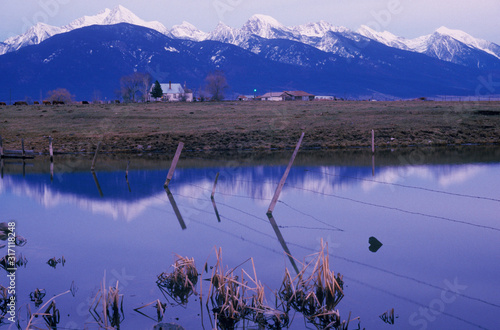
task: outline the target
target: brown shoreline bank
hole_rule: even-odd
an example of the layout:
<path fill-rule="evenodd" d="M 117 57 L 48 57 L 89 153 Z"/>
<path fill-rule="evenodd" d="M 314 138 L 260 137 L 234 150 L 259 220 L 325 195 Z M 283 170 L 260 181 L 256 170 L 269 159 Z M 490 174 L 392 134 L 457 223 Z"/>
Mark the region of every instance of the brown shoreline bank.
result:
<path fill-rule="evenodd" d="M 500 144 L 500 102 L 434 102 L 412 101 L 377 102 L 327 102 L 323 101 L 307 102 L 249 102 L 194 103 L 167 103 L 100 105 L 20 106 L 0 106 L 0 132 L 4 149 L 19 150 L 23 138 L 27 150 L 48 154 L 48 135 L 54 139 L 54 152 L 59 153 L 88 153 L 94 151 L 99 141 L 103 141 L 102 152 L 174 152 L 179 141 L 185 142 L 185 150 L 203 151 L 251 150 L 289 149 L 295 146 L 302 130 L 306 134 L 301 148 L 330 150 L 354 147 L 368 147 L 371 143 L 371 130 L 375 130 L 375 142 L 378 148 L 393 148 L 411 146 L 436 146 L 474 144 Z"/>

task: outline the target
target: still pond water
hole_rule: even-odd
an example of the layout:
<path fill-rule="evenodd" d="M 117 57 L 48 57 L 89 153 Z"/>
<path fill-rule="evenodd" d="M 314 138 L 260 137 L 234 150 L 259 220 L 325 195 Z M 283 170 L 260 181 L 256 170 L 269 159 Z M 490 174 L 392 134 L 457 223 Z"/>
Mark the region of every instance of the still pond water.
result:
<path fill-rule="evenodd" d="M 290 173 L 273 214 L 274 226 L 266 214 L 275 189 L 285 170 L 291 152 L 274 155 L 247 154 L 222 156 L 186 155 L 180 161 L 167 194 L 163 187 L 171 160 L 166 156 L 136 156 L 131 159 L 127 181 L 124 174 L 128 159 L 99 158 L 95 178 L 89 170 L 91 160 L 83 157 L 56 157 L 52 180 L 48 159 L 22 162 L 4 159 L 0 184 L 0 222 L 16 222 L 16 234 L 27 240 L 25 245 L 16 247 L 17 256 L 28 262 L 16 270 L 17 316 L 23 329 L 27 324 L 27 304 L 33 313 L 38 309 L 29 297 L 37 289 L 46 294 L 42 302 L 71 288 L 71 292 L 55 299 L 60 315 L 58 329 L 98 328 L 95 318 L 89 311 L 104 279 L 106 287 L 118 285 L 124 301 L 120 329 L 151 329 L 160 322 L 153 304 L 140 310 L 143 315 L 133 310 L 157 300 L 168 304 L 162 322 L 177 324 L 189 329 L 212 328 L 204 297 L 201 309 L 198 296 L 191 296 L 187 306 L 173 306 L 173 300 L 161 292 L 156 284 L 157 275 L 170 271 L 176 254 L 195 259 L 197 270 L 207 278 L 203 265 L 214 266 L 215 250 L 221 247 L 223 264 L 253 274 L 252 257 L 258 278 L 265 287 L 268 303 L 274 302 L 274 291 L 279 290 L 286 267 L 295 276 L 294 266 L 285 251 L 292 255 L 298 266 L 320 250 L 322 240 L 327 243 L 331 269 L 343 275 L 345 296 L 337 306 L 343 319 L 359 317 L 363 329 L 500 329 L 500 149 L 470 147 L 451 150 L 406 150 L 402 152 L 381 151 L 374 157 L 362 150 L 327 153 L 301 151 Z M 290 329 L 315 328 L 296 313 Z M 380 316 L 394 308 L 394 325 L 386 323 Z M 210 197 L 215 177 L 220 172 L 213 204 Z M 7 272 L 1 269 L 0 285 L 8 286 Z M 381 242 L 382 247 L 369 246 L 374 237 Z M 46 322 L 40 317 L 34 322 L 45 329 Z M 348 328 L 357 329 L 357 319 Z M 3 247 L 2 255 L 7 254 L 7 247 Z"/>

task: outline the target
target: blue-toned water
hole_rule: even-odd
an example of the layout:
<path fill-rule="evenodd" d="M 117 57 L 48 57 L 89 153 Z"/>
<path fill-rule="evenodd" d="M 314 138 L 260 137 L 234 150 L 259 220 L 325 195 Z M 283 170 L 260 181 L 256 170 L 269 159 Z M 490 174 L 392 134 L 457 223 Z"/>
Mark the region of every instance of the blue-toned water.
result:
<path fill-rule="evenodd" d="M 331 268 L 344 276 L 344 298 L 337 307 L 343 318 L 359 316 L 365 329 L 497 329 L 500 324 L 496 316 L 500 311 L 500 243 L 500 157 L 490 157 L 486 160 L 469 157 L 435 160 L 435 155 L 419 162 L 395 154 L 371 165 L 371 155 L 350 157 L 344 152 L 339 162 L 326 157 L 309 162 L 303 158 L 292 169 L 273 214 L 277 226 L 273 226 L 266 213 L 275 189 L 285 170 L 287 160 L 242 162 L 236 158 L 190 166 L 183 157 L 170 184 L 170 197 L 163 188 L 169 164 L 168 160 L 145 166 L 147 159 L 136 167 L 133 159 L 126 181 L 124 167 L 107 166 L 93 174 L 88 170 L 54 171 L 52 181 L 48 164 L 26 166 L 23 175 L 20 164 L 4 162 L 4 173 L 0 183 L 0 222 L 16 221 L 16 233 L 27 240 L 26 245 L 15 248 L 28 262 L 16 270 L 17 315 L 23 328 L 27 325 L 27 304 L 32 312 L 37 310 L 29 295 L 37 288 L 46 292 L 44 301 L 73 287 L 78 289 L 55 299 L 60 315 L 59 329 L 98 328 L 89 310 L 104 278 L 107 286 L 115 286 L 117 281 L 123 298 L 123 318 L 120 329 L 152 329 L 158 322 L 155 309 L 151 306 L 141 309 L 149 318 L 133 310 L 156 300 L 168 302 L 156 285 L 157 276 L 171 269 L 176 254 L 194 258 L 200 274 L 206 261 L 212 266 L 216 248 L 222 248 L 223 263 L 232 269 L 253 257 L 258 278 L 266 287 L 266 296 L 271 303 L 283 279 L 285 267 L 294 275 L 294 268 L 284 251 L 288 250 L 298 265 L 320 249 L 321 241 L 327 242 Z M 187 307 L 167 307 L 163 322 L 179 324 L 187 329 L 201 329 L 202 323 L 199 296 L 192 296 Z M 386 324 L 379 316 L 394 308 L 395 325 Z M 302 317 L 296 314 L 291 329 L 302 329 L 306 326 Z M 383 244 L 376 252 L 371 252 L 369 240 L 372 236 Z M 211 328 L 204 297 L 202 305 L 205 329 Z M 215 209 L 210 196 L 217 171 L 220 175 L 215 194 Z M 52 268 L 47 262 L 51 258 L 66 260 Z M 7 272 L 2 269 L 0 284 L 7 285 Z M 251 263 L 247 261 L 241 268 L 254 272 Z M 41 327 L 47 327 L 41 317 L 34 321 Z M 359 321 L 353 321 L 349 329 L 355 329 Z M 0 253 L 8 254 L 5 246 Z"/>

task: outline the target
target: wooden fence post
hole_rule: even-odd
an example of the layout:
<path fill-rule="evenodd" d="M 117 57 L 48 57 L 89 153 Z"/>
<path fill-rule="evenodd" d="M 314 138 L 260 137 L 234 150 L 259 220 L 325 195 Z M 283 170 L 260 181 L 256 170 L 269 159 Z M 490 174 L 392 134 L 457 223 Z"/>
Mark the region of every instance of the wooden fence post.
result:
<path fill-rule="evenodd" d="M 91 167 L 91 171 L 94 171 L 95 169 L 95 165 L 99 151 L 101 147 L 101 141 L 100 141 L 97 146 L 97 149 L 96 149 L 94 157 L 92 163 Z"/>
<path fill-rule="evenodd" d="M 373 128 L 371 132 L 372 135 L 371 140 L 372 154 L 375 153 L 375 134 Z"/>
<path fill-rule="evenodd" d="M 4 154 L 3 149 L 3 143 L 1 135 L 0 138 L 0 158 L 3 157 Z"/>
<path fill-rule="evenodd" d="M 272 200 L 268 209 L 267 215 L 272 213 L 277 202 L 282 189 L 285 183 L 290 170 L 293 164 L 295 158 L 298 152 L 304 136 L 304 132 L 302 132 L 301 136 L 297 144 L 293 154 L 291 158 L 283 176 L 278 185 Z"/>
<path fill-rule="evenodd" d="M 184 144 L 183 142 L 179 142 L 177 150 L 174 157 L 165 182 L 164 184 L 164 188 L 168 187 L 169 184 L 172 178 L 176 168 L 178 160 L 179 160 Z"/>

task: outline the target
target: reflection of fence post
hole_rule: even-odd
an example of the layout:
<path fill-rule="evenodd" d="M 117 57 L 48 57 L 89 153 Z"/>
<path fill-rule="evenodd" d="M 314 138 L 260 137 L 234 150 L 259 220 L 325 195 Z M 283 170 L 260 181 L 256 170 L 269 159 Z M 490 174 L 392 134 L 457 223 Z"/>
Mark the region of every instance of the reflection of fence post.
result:
<path fill-rule="evenodd" d="M 92 164 L 91 169 L 91 171 L 94 171 L 95 169 L 95 165 L 99 151 L 101 147 L 102 142 L 100 141 L 97 146 L 97 149 L 96 149 Z"/>
<path fill-rule="evenodd" d="M 218 180 L 220 172 L 217 172 L 214 183 L 213 188 L 211 195 L 211 198 L 214 199 L 214 196 Z"/>
<path fill-rule="evenodd" d="M 375 176 L 375 156 L 376 155 L 372 154 L 372 176 Z"/>
<path fill-rule="evenodd" d="M 102 196 L 103 198 L 103 193 L 97 178 L 95 171 L 91 171 L 92 174 L 96 185 L 99 193 L 101 198 Z"/>
<path fill-rule="evenodd" d="M 49 136 L 49 149 L 50 161 L 53 162 L 53 140 L 51 136 Z"/>
<path fill-rule="evenodd" d="M 165 182 L 164 184 L 164 188 L 168 187 L 169 184 L 172 178 L 176 168 L 178 160 L 179 160 L 184 144 L 183 142 L 179 142 L 179 144 L 176 152 L 174 157 Z"/>
<path fill-rule="evenodd" d="M 187 227 L 183 219 L 179 209 L 171 192 L 168 187 L 165 187 L 165 190 L 167 194 L 169 201 L 171 204 L 173 208 L 175 214 L 177 218 L 182 229 L 183 230 L 187 229 Z"/>
<path fill-rule="evenodd" d="M 129 192 L 131 192 L 131 188 L 129 183 L 128 176 L 130 161 L 131 160 L 128 160 L 126 170 L 126 174 L 125 176 Z"/>
<path fill-rule="evenodd" d="M 301 136 L 297 144 L 293 154 L 281 180 L 279 183 L 272 200 L 268 209 L 268 214 L 272 213 L 277 202 L 282 189 L 285 183 L 290 170 L 296 156 L 298 152 L 304 136 L 304 132 L 302 132 Z"/>
<path fill-rule="evenodd" d="M 126 169 L 126 173 L 125 178 L 128 179 L 128 174 L 129 170 L 130 160 L 128 160 Z"/>
<path fill-rule="evenodd" d="M 267 214 L 269 220 L 282 247 L 284 251 L 287 255 L 288 256 L 291 263 L 297 274 L 299 274 L 299 271 L 294 259 L 284 239 L 276 222 L 271 212 Z"/>

